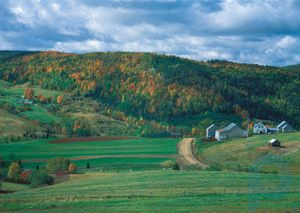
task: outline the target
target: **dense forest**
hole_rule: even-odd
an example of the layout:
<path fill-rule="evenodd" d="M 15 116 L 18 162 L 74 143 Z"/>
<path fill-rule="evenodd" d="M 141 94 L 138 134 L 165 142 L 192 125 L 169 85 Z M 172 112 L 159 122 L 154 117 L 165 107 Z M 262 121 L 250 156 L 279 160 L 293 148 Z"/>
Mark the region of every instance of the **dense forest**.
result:
<path fill-rule="evenodd" d="M 105 53 L 70 54 L 51 51 L 38 52 L 0 51 L 0 79 L 17 84 L 29 83 L 45 89 L 69 92 L 72 96 L 85 97 L 100 101 L 111 107 L 111 109 L 121 112 L 138 120 L 146 120 L 169 125 L 185 125 L 190 127 L 197 126 L 198 123 L 210 124 L 206 117 L 220 115 L 231 116 L 247 123 L 254 119 L 270 120 L 276 122 L 284 119 L 299 129 L 300 125 L 300 66 L 278 67 L 234 63 L 226 61 L 214 60 L 204 62 L 185 59 L 179 57 L 150 53 L 109 52 Z"/>

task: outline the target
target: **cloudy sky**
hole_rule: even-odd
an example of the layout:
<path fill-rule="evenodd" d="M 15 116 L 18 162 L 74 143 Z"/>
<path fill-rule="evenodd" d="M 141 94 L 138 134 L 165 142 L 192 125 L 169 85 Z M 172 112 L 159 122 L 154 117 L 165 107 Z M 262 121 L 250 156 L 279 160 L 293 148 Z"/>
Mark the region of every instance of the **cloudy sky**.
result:
<path fill-rule="evenodd" d="M 241 62 L 274 65 L 284 65 L 300 63 L 300 0 L 152 0 L 20 0 L 0 0 L 0 49 L 25 50 L 54 50 L 78 53 L 96 51 L 134 51 L 157 52 L 176 55 L 200 60 L 217 59 L 223 59 Z"/>

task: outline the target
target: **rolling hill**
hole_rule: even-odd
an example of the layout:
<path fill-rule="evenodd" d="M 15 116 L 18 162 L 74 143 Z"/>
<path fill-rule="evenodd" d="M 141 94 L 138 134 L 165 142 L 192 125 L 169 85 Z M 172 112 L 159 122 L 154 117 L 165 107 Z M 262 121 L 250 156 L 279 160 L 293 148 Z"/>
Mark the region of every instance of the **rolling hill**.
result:
<path fill-rule="evenodd" d="M 0 78 L 5 82 L 10 82 L 10 89 L 19 85 L 23 85 L 45 91 L 55 91 L 53 98 L 40 106 L 44 112 L 63 118 L 71 118 L 73 126 L 83 126 L 88 130 L 81 134 L 95 134 L 88 127 L 92 125 L 82 121 L 83 117 L 92 116 L 83 114 L 92 112 L 135 126 L 136 132 L 131 129 L 121 130 L 119 134 L 135 134 L 149 136 L 163 135 L 171 131 L 180 131 L 188 135 L 194 126 L 202 132 L 209 125 L 214 122 L 224 125 L 231 122 L 235 122 L 246 127 L 251 120 L 260 119 L 276 123 L 284 119 L 296 127 L 300 128 L 300 75 L 299 66 L 279 67 L 263 66 L 248 64 L 241 64 L 225 61 L 214 60 L 205 62 L 189 60 L 182 58 L 151 53 L 139 53 L 119 52 L 76 54 L 55 52 L 51 51 L 41 52 L 0 51 Z M 56 124 L 62 128 L 68 128 L 70 122 L 64 119 Z M 55 100 L 60 92 L 64 97 L 64 103 L 57 104 Z M 78 101 L 89 102 L 94 106 L 83 107 Z M 118 134 L 107 131 L 103 129 L 103 134 Z M 22 112 L 29 118 L 32 112 Z M 96 118 L 92 118 L 93 123 L 99 123 Z M 74 121 L 74 116 L 80 115 L 78 119 Z"/>

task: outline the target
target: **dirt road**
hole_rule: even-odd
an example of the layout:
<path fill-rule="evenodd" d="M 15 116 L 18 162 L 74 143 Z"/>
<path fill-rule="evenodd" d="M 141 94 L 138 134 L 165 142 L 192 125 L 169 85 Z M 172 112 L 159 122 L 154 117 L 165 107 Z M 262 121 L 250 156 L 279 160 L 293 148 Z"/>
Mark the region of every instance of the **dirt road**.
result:
<path fill-rule="evenodd" d="M 193 138 L 184 138 L 178 145 L 178 162 L 181 169 L 185 169 L 191 167 L 202 168 L 206 168 L 209 166 L 199 161 L 194 155 L 192 150 L 192 146 L 195 139 Z"/>

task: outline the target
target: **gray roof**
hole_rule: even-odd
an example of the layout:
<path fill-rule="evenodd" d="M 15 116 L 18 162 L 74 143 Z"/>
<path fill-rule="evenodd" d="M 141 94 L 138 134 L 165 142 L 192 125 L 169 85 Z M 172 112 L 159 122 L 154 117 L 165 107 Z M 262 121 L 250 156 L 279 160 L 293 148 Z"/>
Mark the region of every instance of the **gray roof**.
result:
<path fill-rule="evenodd" d="M 222 129 L 216 130 L 219 132 L 229 131 L 230 130 L 236 126 L 236 124 L 232 123 Z"/>

